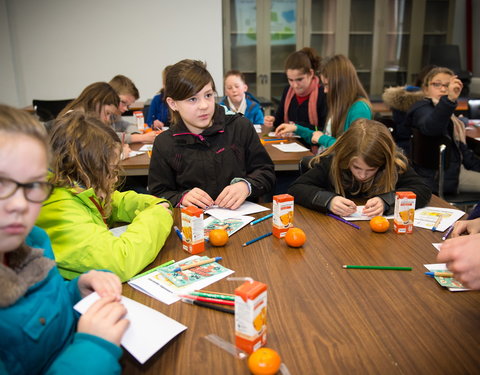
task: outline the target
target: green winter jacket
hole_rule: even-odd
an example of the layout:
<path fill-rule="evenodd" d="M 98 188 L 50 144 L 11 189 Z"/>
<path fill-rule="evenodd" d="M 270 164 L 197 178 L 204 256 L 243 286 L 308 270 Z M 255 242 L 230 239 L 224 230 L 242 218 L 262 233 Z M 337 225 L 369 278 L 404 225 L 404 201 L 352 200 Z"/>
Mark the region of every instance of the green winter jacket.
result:
<path fill-rule="evenodd" d="M 173 224 L 173 218 L 169 211 L 156 203 L 168 201 L 150 195 L 138 194 L 132 191 L 122 192 L 115 191 L 112 195 L 112 210 L 106 224 L 99 210 L 100 203 L 93 190 L 89 189 L 78 193 L 74 188 L 55 188 L 50 198 L 44 202 L 36 224 L 45 230 L 49 235 L 59 270 L 62 276 L 67 279 L 72 279 L 82 273 L 92 269 L 102 269 L 111 271 L 118 275 L 123 282 L 129 279 L 138 273 L 154 260 L 167 239 Z M 129 223 L 127 230 L 118 237 L 114 236 L 108 229 L 116 223 Z"/>

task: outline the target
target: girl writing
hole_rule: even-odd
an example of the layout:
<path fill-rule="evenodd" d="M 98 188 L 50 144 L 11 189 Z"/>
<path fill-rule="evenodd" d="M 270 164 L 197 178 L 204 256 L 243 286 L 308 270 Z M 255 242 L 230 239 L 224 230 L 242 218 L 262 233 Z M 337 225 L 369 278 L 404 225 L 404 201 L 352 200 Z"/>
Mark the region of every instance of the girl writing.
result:
<path fill-rule="evenodd" d="M 121 192 L 114 190 L 118 179 L 121 143 L 113 129 L 104 125 L 95 117 L 90 117 L 78 112 L 72 112 L 58 120 L 51 134 L 51 141 L 53 152 L 52 173 L 49 180 L 55 187 L 52 196 L 44 202 L 37 224 L 47 231 L 52 241 L 54 253 L 61 273 L 65 278 L 70 279 L 90 269 L 107 269 L 117 274 L 123 282 L 135 275 L 154 260 L 168 236 L 173 223 L 169 202 L 165 200 L 131 191 Z M 108 229 L 118 222 L 130 224 L 118 238 Z"/>
<path fill-rule="evenodd" d="M 328 210 L 338 215 L 347 216 L 356 212 L 357 207 L 352 199 L 367 199 L 363 212 L 364 215 L 372 217 L 389 213 L 393 207 L 396 191 L 413 191 L 416 195 L 416 207 L 424 207 L 428 202 L 432 193 L 429 188 L 408 164 L 407 160 L 403 154 L 398 150 L 388 129 L 382 124 L 373 120 L 359 119 L 353 123 L 349 130 L 339 137 L 336 143 L 321 154 L 314 157 L 311 161 L 312 168 L 302 175 L 293 183 L 288 192 L 294 196 L 297 203 L 309 208 L 319 210 Z"/>
<path fill-rule="evenodd" d="M 123 317 L 127 311 L 119 301 L 121 290 L 120 280 L 114 274 L 107 272 L 90 271 L 69 282 L 64 281 L 56 268 L 49 239 L 45 232 L 34 225 L 43 201 L 49 197 L 53 187 L 47 180 L 47 173 L 49 154 L 45 128 L 27 113 L 4 105 L 0 105 L 0 281 L 2 287 L 0 291 L 0 374 L 70 373 L 73 367 L 79 373 L 102 373 L 121 374 L 118 360 L 121 355 L 120 341 L 129 323 Z M 94 290 L 102 297 L 79 319 L 71 306 Z"/>
<path fill-rule="evenodd" d="M 261 144 L 254 128 L 247 119 L 240 115 L 226 115 L 223 107 L 215 104 L 215 86 L 212 78 L 202 61 L 182 60 L 171 67 L 166 75 L 165 94 L 172 116 L 172 126 L 157 137 L 154 143 L 149 172 L 149 189 L 152 194 L 169 199 L 174 205 L 195 206 L 205 208 L 214 204 L 224 208 L 237 209 L 247 198 L 256 199 L 272 190 L 275 182 L 275 176 L 273 164 L 269 156 Z"/>

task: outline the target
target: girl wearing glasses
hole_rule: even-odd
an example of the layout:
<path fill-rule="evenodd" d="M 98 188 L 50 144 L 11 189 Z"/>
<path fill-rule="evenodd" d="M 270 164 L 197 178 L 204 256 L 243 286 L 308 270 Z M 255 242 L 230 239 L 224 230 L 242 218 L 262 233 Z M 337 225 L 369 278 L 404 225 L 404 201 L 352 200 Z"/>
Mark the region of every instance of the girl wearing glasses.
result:
<path fill-rule="evenodd" d="M 431 193 L 429 188 L 408 164 L 407 159 L 396 146 L 389 130 L 382 124 L 376 121 L 364 119 L 359 119 L 330 147 L 321 154 L 314 157 L 310 162 L 311 169 L 298 178 L 287 191 L 295 197 L 295 202 L 308 208 L 323 211 L 329 210 L 337 215 L 348 216 L 356 212 L 357 207 L 352 199 L 362 199 L 366 200 L 363 214 L 371 217 L 379 215 L 388 214 L 394 210 L 395 191 L 413 191 L 416 195 L 416 207 L 424 207 L 430 199 Z"/>
<path fill-rule="evenodd" d="M 445 144 L 449 162 L 445 170 L 444 185 L 444 194 L 455 194 L 459 191 L 480 192 L 480 160 L 466 144 L 465 124 L 454 115 L 457 101 L 463 86 L 462 82 L 458 79 L 450 69 L 442 67 L 435 67 L 426 74 L 423 83 L 423 90 L 426 98 L 414 104 L 407 114 L 406 125 L 412 128 L 418 129 L 417 136 L 412 137 L 413 147 L 421 141 L 423 149 L 419 151 L 426 154 L 439 155 L 439 144 Z M 438 168 L 430 168 L 414 164 L 415 171 L 424 178 L 434 193 L 438 194 Z"/>
<path fill-rule="evenodd" d="M 107 269 L 118 275 L 123 282 L 130 279 L 154 260 L 169 234 L 173 223 L 169 202 L 149 195 L 139 194 L 132 191 L 122 192 L 114 190 L 118 180 L 121 143 L 113 129 L 104 125 L 95 117 L 89 117 L 82 113 L 72 112 L 58 120 L 51 132 L 51 143 L 53 150 L 52 174 L 49 181 L 54 184 L 55 189 L 51 197 L 45 201 L 36 224 L 46 230 L 51 239 L 56 259 L 62 276 L 70 280 L 81 273 L 91 269 Z M 108 229 L 118 222 L 129 223 L 127 229 L 117 237 Z"/>
<path fill-rule="evenodd" d="M 0 330 L 0 373 L 17 374 L 40 373 L 68 373 L 73 368 L 84 373 L 121 373 L 118 360 L 121 355 L 120 341 L 129 323 L 123 317 L 127 311 L 120 302 L 121 284 L 117 276 L 108 272 L 90 271 L 69 282 L 65 282 L 57 270 L 48 235 L 34 224 L 43 202 L 50 196 L 53 186 L 46 181 L 49 155 L 45 128 L 27 113 L 4 105 L 0 105 Z M 78 300 L 94 291 L 102 297 L 79 319 L 72 307 Z"/>
<path fill-rule="evenodd" d="M 355 68 L 350 60 L 346 57 L 342 55 L 336 55 L 323 61 L 320 70 L 320 75 L 324 93 L 326 94 L 326 99 L 328 110 L 327 122 L 323 131 L 306 127 L 299 124 L 282 124 L 277 128 L 276 133 L 279 137 L 293 132 L 299 135 L 309 144 L 319 145 L 318 153 L 322 151 L 327 147 L 331 146 L 341 134 L 349 128 L 352 122 L 359 118 L 372 119 L 371 105 L 367 94 L 358 78 Z"/>
<path fill-rule="evenodd" d="M 165 96 L 171 112 L 172 126 L 157 137 L 154 143 L 149 172 L 149 191 L 153 194 L 170 200 L 173 205 L 196 206 L 203 209 L 214 204 L 224 208 L 237 209 L 247 198 L 256 199 L 271 191 L 275 182 L 274 166 L 248 119 L 239 114 L 231 115 L 225 113 L 224 107 L 215 104 L 215 87 L 213 79 L 203 62 L 191 60 L 182 60 L 171 67 L 167 73 L 165 87 Z"/>

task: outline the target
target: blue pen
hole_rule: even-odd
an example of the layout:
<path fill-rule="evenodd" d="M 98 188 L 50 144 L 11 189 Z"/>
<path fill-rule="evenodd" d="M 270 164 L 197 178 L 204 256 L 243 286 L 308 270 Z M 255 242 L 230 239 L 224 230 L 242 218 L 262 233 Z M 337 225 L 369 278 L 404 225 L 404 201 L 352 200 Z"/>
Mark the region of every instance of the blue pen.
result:
<path fill-rule="evenodd" d="M 265 142 L 274 141 L 283 141 L 286 139 L 284 138 L 265 138 L 264 140 Z"/>
<path fill-rule="evenodd" d="M 243 247 L 247 246 L 253 243 L 262 239 L 271 235 L 272 235 L 272 232 L 270 232 L 263 235 L 246 242 L 247 243 L 242 244 Z"/>
<path fill-rule="evenodd" d="M 272 217 L 273 216 L 272 212 L 271 214 L 269 214 L 261 218 L 255 220 L 250 223 L 250 225 L 253 225 L 263 221 Z"/>
<path fill-rule="evenodd" d="M 183 241 L 183 238 L 182 233 L 177 226 L 173 226 L 173 228 L 175 231 L 180 240 Z"/>
<path fill-rule="evenodd" d="M 197 267 L 202 265 L 219 261 L 223 258 L 221 257 L 217 257 L 213 258 L 210 258 L 202 260 L 189 264 L 183 265 L 174 269 L 173 272 L 178 272 L 192 268 Z"/>

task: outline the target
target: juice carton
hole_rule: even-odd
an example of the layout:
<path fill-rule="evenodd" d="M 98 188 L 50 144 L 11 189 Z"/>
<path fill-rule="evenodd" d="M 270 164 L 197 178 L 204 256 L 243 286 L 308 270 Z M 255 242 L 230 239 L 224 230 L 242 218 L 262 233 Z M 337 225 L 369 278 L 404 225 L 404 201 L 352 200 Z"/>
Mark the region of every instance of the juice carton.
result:
<path fill-rule="evenodd" d="M 136 111 L 132 113 L 134 117 L 135 118 L 138 130 L 142 131 L 143 132 L 145 126 L 143 112 L 141 111 Z"/>
<path fill-rule="evenodd" d="M 411 192 L 396 192 L 395 202 L 394 219 L 394 229 L 395 233 L 412 233 L 413 229 L 414 217 L 415 209 L 416 197 L 415 193 Z"/>
<path fill-rule="evenodd" d="M 293 227 L 294 199 L 294 197 L 288 194 L 282 194 L 273 196 L 273 235 L 279 238 L 283 238 L 290 227 Z"/>
<path fill-rule="evenodd" d="M 196 254 L 205 251 L 204 242 L 203 211 L 199 208 L 192 206 L 188 207 L 182 208 L 181 212 L 182 228 L 182 235 L 183 249 L 191 253 L 192 254 Z"/>
<path fill-rule="evenodd" d="M 235 289 L 235 345 L 239 348 L 249 353 L 253 352 L 266 344 L 266 324 L 267 302 L 267 285 L 257 281 L 247 281 L 243 284 Z"/>

